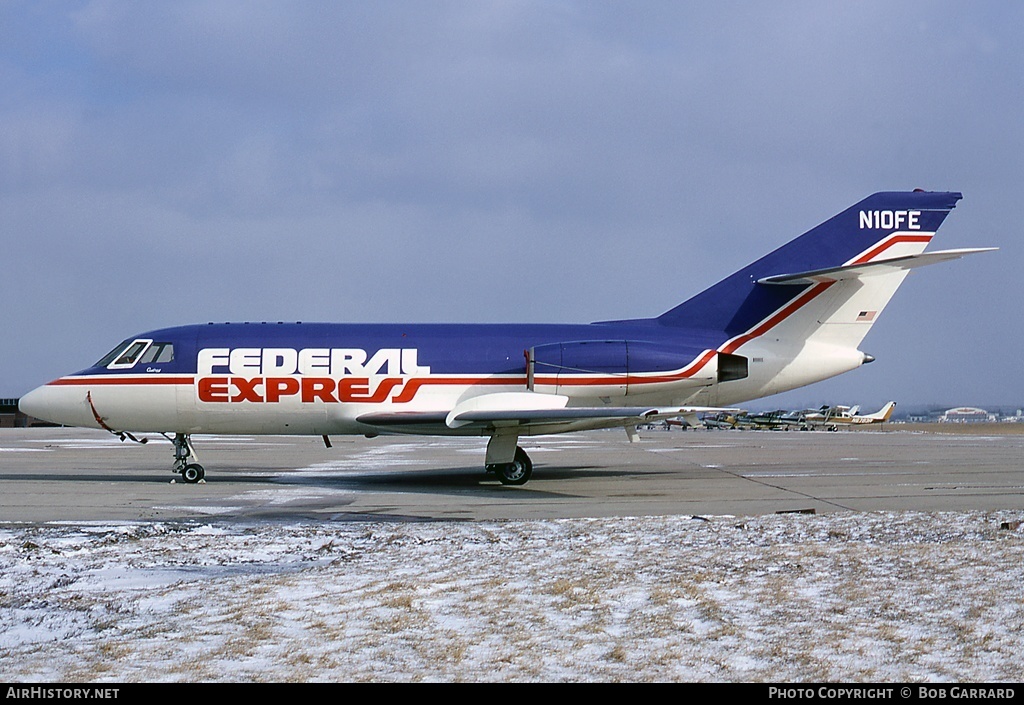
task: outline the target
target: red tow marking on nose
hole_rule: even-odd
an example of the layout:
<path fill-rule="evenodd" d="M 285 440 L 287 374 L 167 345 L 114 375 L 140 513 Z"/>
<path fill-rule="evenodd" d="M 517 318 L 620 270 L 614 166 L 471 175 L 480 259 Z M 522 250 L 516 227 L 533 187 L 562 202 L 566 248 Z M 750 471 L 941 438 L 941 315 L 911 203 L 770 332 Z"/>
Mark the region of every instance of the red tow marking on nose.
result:
<path fill-rule="evenodd" d="M 106 424 L 103 418 L 99 414 L 91 398 L 91 391 L 87 391 L 87 401 L 90 407 L 94 417 L 97 422 L 103 429 L 116 434 L 117 432 Z"/>

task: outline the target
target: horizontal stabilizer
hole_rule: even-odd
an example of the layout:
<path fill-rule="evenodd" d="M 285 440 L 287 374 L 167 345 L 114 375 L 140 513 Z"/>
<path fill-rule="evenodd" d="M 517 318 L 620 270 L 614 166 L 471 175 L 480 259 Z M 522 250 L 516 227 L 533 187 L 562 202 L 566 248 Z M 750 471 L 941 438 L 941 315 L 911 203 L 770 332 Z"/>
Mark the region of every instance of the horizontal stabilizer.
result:
<path fill-rule="evenodd" d="M 757 284 L 774 285 L 803 285 L 827 282 L 834 282 L 901 271 L 945 261 L 953 260 L 971 254 L 996 250 L 999 248 L 965 248 L 923 253 L 851 265 L 828 268 L 796 273 L 776 275 L 757 279 Z"/>

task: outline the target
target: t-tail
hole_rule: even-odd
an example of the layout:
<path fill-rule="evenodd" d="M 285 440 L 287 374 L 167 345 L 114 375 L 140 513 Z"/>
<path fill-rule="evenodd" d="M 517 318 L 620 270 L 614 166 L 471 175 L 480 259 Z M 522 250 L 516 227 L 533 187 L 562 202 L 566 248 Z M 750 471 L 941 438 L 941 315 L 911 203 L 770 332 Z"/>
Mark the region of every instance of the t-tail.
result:
<path fill-rule="evenodd" d="M 742 356 L 763 367 L 763 374 L 750 376 L 766 380 L 763 386 L 748 387 L 742 396 L 749 398 L 785 391 L 848 371 L 874 359 L 857 349 L 911 268 L 994 248 L 964 249 L 925 253 L 925 249 L 962 194 L 954 192 L 916 192 L 881 192 L 870 196 L 655 319 L 664 326 L 720 331 L 718 352 Z"/>

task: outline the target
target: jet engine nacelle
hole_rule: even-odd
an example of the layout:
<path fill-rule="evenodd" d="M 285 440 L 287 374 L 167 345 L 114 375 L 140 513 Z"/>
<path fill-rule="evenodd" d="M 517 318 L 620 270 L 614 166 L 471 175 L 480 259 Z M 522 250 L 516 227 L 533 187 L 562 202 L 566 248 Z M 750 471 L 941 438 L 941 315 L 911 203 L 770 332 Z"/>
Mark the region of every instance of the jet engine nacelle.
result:
<path fill-rule="evenodd" d="M 719 353 L 712 350 L 643 341 L 615 340 L 561 342 L 536 346 L 526 351 L 528 388 L 537 392 L 555 393 L 572 397 L 615 397 L 710 386 L 716 382 L 744 378 L 747 374 L 746 358 Z"/>

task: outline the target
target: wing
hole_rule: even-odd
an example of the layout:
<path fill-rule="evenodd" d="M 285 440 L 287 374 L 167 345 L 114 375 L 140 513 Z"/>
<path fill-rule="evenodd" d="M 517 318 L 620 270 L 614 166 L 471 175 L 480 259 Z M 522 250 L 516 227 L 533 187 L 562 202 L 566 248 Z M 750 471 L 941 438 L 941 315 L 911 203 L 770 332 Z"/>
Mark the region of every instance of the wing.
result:
<path fill-rule="evenodd" d="M 566 407 L 569 397 L 526 392 L 488 394 L 469 399 L 448 412 L 371 412 L 357 417 L 358 422 L 386 431 L 401 432 L 488 434 L 500 428 L 517 427 L 522 435 L 528 435 L 631 426 L 684 416 L 693 425 L 697 424 L 697 414 L 708 412 L 736 413 L 742 410 L 733 408 L 688 406 L 670 407 Z"/>

